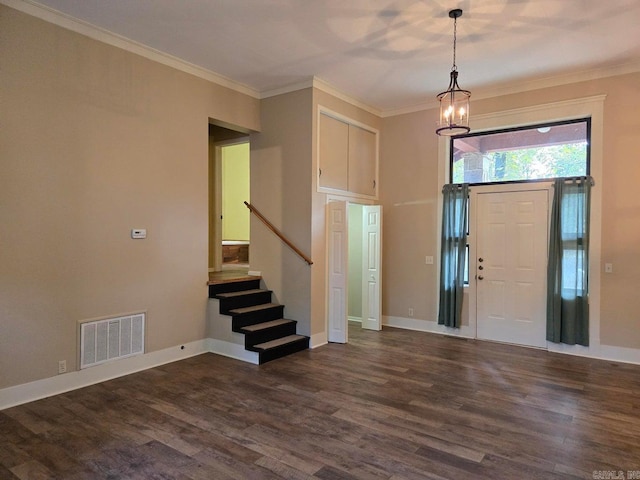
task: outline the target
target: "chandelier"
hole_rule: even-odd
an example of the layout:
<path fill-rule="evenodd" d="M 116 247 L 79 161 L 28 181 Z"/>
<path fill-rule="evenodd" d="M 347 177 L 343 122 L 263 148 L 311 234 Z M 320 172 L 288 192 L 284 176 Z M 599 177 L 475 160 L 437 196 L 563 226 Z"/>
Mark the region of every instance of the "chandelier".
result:
<path fill-rule="evenodd" d="M 450 74 L 450 82 L 447 90 L 437 95 L 440 105 L 440 113 L 436 133 L 441 136 L 453 136 L 470 132 L 469 123 L 469 105 L 470 91 L 461 89 L 458 84 L 458 74 L 456 62 L 456 51 L 457 19 L 462 16 L 463 11 L 460 9 L 449 10 L 449 17 L 454 19 L 453 65 Z"/>

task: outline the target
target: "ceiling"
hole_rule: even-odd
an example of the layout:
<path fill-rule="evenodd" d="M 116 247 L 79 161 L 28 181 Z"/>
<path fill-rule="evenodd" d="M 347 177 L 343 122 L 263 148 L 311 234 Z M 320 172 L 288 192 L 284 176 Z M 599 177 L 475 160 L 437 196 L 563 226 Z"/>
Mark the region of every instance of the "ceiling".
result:
<path fill-rule="evenodd" d="M 270 92 L 317 78 L 339 91 L 381 112 L 387 112 L 433 102 L 436 94 L 447 87 L 452 64 L 453 20 L 448 17 L 449 9 L 462 8 L 465 14 L 458 20 L 457 62 L 460 87 L 471 90 L 473 95 L 506 86 L 533 84 L 538 81 L 559 82 L 577 73 L 588 75 L 614 68 L 625 71 L 640 71 L 640 1 L 634 0 L 365 0 L 37 0 L 40 4 L 226 77 L 265 96 Z"/>

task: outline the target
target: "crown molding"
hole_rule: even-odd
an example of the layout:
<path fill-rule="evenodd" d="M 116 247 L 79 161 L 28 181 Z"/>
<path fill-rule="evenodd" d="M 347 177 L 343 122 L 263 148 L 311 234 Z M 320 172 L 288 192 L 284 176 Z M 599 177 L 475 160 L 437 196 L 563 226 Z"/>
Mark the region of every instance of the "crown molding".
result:
<path fill-rule="evenodd" d="M 337 98 L 361 109 L 376 116 L 381 117 L 383 112 L 381 110 L 351 96 L 342 92 L 327 82 L 317 77 L 313 77 L 313 86 L 318 89 Z"/>
<path fill-rule="evenodd" d="M 260 98 L 263 99 L 300 90 L 311 87 L 316 88 L 345 102 L 361 109 L 376 116 L 381 117 L 381 110 L 374 107 L 343 92 L 338 89 L 319 77 L 314 76 L 301 82 L 294 83 L 287 86 L 262 92 Z"/>
<path fill-rule="evenodd" d="M 4 5 L 58 26 L 107 44 L 127 51 L 156 62 L 173 68 L 257 99 L 261 98 L 259 92 L 254 89 L 214 72 L 185 61 L 179 58 L 132 40 L 66 14 L 31 0 L 0 0 L 0 4 Z"/>
<path fill-rule="evenodd" d="M 640 72 L 640 60 L 621 64 L 578 71 L 564 74 L 517 82 L 477 89 L 472 92 L 472 100 L 480 100 L 541 89 L 570 84 L 633 73 Z M 386 110 L 382 111 L 381 115 L 383 118 L 438 108 L 440 104 L 435 100 L 409 106 Z"/>
<path fill-rule="evenodd" d="M 204 68 L 91 24 L 31 0 L 0 0 L 1 4 L 48 22 L 96 40 L 127 51 L 148 59 L 206 80 L 221 86 L 257 99 L 262 99 L 303 89 L 313 87 L 374 115 L 384 118 L 438 108 L 438 104 L 435 99 L 408 106 L 388 109 L 379 109 L 341 91 L 324 80 L 314 76 L 306 80 L 272 90 L 260 91 Z M 474 90 L 472 100 L 478 100 L 592 80 L 631 73 L 640 72 L 640 59 L 616 65 L 583 70 L 564 74 L 513 82 Z"/>

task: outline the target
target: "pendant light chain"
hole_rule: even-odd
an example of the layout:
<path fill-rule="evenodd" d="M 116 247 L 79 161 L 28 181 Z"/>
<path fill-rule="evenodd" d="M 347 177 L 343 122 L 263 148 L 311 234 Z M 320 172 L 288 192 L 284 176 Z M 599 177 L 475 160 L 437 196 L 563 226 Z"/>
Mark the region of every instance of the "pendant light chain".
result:
<path fill-rule="evenodd" d="M 454 31 L 453 52 L 453 60 L 452 71 L 457 71 L 456 58 L 456 54 L 457 34 L 457 17 L 454 17 Z"/>

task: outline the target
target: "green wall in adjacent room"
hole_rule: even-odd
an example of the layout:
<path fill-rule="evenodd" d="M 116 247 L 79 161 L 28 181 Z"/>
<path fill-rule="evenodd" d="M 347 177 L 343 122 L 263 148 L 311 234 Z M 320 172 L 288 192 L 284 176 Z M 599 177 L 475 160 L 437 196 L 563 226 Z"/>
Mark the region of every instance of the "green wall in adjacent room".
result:
<path fill-rule="evenodd" d="M 223 193 L 222 204 L 222 240 L 249 241 L 250 235 L 250 213 L 243 201 L 250 201 L 249 161 L 250 155 L 249 142 L 222 147 L 222 189 Z"/>

